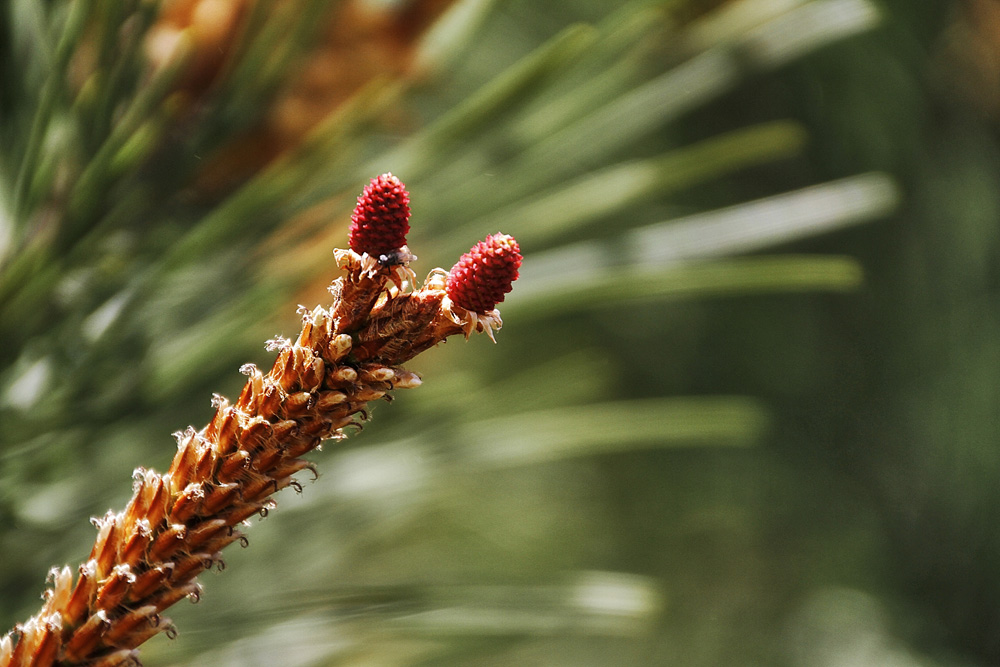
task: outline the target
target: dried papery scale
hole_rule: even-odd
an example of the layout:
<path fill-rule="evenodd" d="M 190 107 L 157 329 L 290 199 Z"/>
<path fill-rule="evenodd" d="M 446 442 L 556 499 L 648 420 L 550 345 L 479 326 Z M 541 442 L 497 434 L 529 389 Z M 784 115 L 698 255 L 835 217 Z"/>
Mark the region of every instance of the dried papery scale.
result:
<path fill-rule="evenodd" d="M 133 474 L 133 495 L 124 510 L 93 519 L 98 532 L 93 548 L 74 579 L 71 568 L 53 569 L 41 611 L 0 640 L 0 667 L 39 667 L 79 665 L 109 667 L 139 664 L 136 647 L 157 634 L 175 635 L 177 631 L 163 612 L 183 599 L 198 601 L 202 590 L 195 578 L 205 570 L 224 567 L 221 551 L 234 542 L 247 543 L 241 528 L 254 515 L 264 516 L 275 504 L 271 496 L 285 487 L 302 488 L 294 476 L 303 471 L 317 474 L 312 463 L 302 458 L 326 439 L 342 439 L 348 426 L 358 426 L 369 417 L 369 402 L 390 397 L 393 390 L 418 387 L 421 379 L 398 365 L 453 334 L 482 330 L 492 335 L 501 322 L 495 309 L 479 314 L 454 303 L 448 291 L 450 275 L 437 268 L 419 289 L 414 289 L 406 244 L 372 261 L 370 255 L 349 250 L 335 250 L 343 275 L 330 287 L 335 297 L 331 307 L 302 310 L 302 329 L 294 341 L 278 338 L 267 343 L 278 356 L 266 374 L 250 363 L 240 369 L 248 378 L 236 402 L 215 395 L 211 401 L 216 413 L 205 427 L 176 432 L 177 451 L 166 474 L 140 468 Z M 487 302 L 508 291 L 521 260 L 515 244 L 506 242 L 500 263 L 483 272 L 478 259 L 466 261 L 460 280 L 462 295 L 471 295 L 482 280 Z M 402 187 L 391 183 L 394 198 Z"/>

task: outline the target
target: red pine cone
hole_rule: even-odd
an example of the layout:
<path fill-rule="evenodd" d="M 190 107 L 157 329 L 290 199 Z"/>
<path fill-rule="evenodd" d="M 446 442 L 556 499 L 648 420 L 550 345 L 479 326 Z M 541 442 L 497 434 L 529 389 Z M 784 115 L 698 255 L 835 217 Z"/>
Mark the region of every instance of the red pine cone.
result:
<path fill-rule="evenodd" d="M 373 257 L 391 253 L 406 245 L 406 235 L 409 230 L 409 195 L 401 181 L 390 173 L 386 173 L 375 178 L 364 188 L 352 215 L 352 222 L 349 232 L 349 246 L 356 253 L 367 253 Z"/>
<path fill-rule="evenodd" d="M 497 233 L 476 244 L 469 252 L 465 253 L 449 272 L 446 289 L 448 295 L 455 304 L 473 312 L 484 314 L 494 309 L 496 305 L 504 300 L 504 295 L 512 290 L 512 284 L 517 278 L 522 259 L 517 241 L 511 236 Z"/>

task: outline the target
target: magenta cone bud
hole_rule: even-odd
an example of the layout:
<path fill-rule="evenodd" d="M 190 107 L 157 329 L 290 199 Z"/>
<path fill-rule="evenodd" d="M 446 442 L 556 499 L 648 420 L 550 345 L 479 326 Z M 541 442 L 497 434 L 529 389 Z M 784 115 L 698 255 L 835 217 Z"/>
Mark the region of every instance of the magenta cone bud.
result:
<path fill-rule="evenodd" d="M 352 215 L 352 222 L 349 232 L 349 244 L 351 249 L 358 254 L 365 253 L 374 257 L 394 252 L 406 244 L 406 235 L 409 230 L 409 195 L 401 181 L 390 173 L 375 177 L 363 190 Z"/>
<path fill-rule="evenodd" d="M 455 304 L 470 311 L 483 314 L 493 310 L 497 304 L 504 300 L 504 295 L 512 290 L 512 284 L 517 278 L 522 259 L 517 241 L 511 236 L 497 233 L 476 244 L 469 252 L 465 253 L 449 272 L 446 289 L 448 295 Z"/>

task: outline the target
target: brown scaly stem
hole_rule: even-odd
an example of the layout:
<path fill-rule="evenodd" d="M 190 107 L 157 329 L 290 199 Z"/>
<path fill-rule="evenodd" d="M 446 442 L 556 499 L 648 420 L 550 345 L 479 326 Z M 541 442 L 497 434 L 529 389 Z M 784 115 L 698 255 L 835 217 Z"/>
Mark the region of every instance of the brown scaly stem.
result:
<path fill-rule="evenodd" d="M 331 285 L 334 304 L 304 312 L 302 329 L 295 341 L 269 340 L 268 347 L 279 354 L 267 374 L 250 363 L 240 369 L 249 379 L 235 404 L 217 395 L 212 401 L 217 413 L 205 427 L 176 433 L 178 450 L 166 474 L 140 468 L 134 472 L 133 496 L 123 511 L 92 520 L 99 532 L 88 559 L 80 565 L 75 579 L 69 567 L 53 568 L 41 611 L 0 640 L 0 667 L 113 667 L 139 664 L 137 647 L 158 633 L 177 634 L 163 611 L 184 598 L 197 601 L 202 592 L 196 576 L 213 567 L 223 567 L 221 551 L 233 542 L 247 543 L 240 527 L 253 515 L 265 515 L 274 505 L 271 495 L 286 487 L 300 488 L 294 476 L 305 469 L 317 474 L 312 463 L 301 458 L 326 439 L 344 439 L 344 429 L 367 420 L 369 402 L 388 396 L 392 390 L 419 387 L 421 378 L 398 365 L 454 333 L 498 329 L 500 315 L 492 308 L 510 287 L 522 259 L 512 238 L 500 251 L 503 269 L 498 279 L 495 258 L 478 279 L 466 276 L 449 293 L 448 274 L 436 269 L 420 289 L 408 292 L 410 255 L 404 246 L 375 260 L 365 251 L 337 250 L 337 260 L 345 274 Z M 451 293 L 466 295 L 477 289 L 493 295 L 477 314 L 453 303 Z"/>

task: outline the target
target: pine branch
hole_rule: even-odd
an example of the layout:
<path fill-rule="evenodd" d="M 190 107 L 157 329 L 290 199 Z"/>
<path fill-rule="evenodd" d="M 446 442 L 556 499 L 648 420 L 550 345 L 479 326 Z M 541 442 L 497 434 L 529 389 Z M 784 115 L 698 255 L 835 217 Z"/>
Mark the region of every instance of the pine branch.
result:
<path fill-rule="evenodd" d="M 476 245 L 449 273 L 436 269 L 421 288 L 413 290 L 404 233 L 408 230 L 408 196 L 399 180 L 386 174 L 374 180 L 359 200 L 351 232 L 351 250 L 334 251 L 345 274 L 329 287 L 335 298 L 332 306 L 303 312 L 303 326 L 295 342 L 276 338 L 267 345 L 279 355 L 266 375 L 250 363 L 240 370 L 249 377 L 236 403 L 216 395 L 214 416 L 206 427 L 175 433 L 179 448 L 166 474 L 140 468 L 134 472 L 134 494 L 124 510 L 94 520 L 99 536 L 75 580 L 69 567 L 51 570 L 52 584 L 40 613 L 17 627 L 18 641 L 9 634 L 0 640 L 0 667 L 40 667 L 78 665 L 109 667 L 138 664 L 138 646 L 156 634 L 176 635 L 176 628 L 161 613 L 183 598 L 198 600 L 202 590 L 195 578 L 203 571 L 223 565 L 221 550 L 235 542 L 247 545 L 239 526 L 254 515 L 264 516 L 275 505 L 271 497 L 285 487 L 302 488 L 294 476 L 305 469 L 317 474 L 313 464 L 302 457 L 328 439 L 341 440 L 349 426 L 361 427 L 372 401 L 391 398 L 392 390 L 419 387 L 421 378 L 398 365 L 456 333 L 492 332 L 502 324 L 495 307 L 516 279 L 521 257 L 513 238 L 497 234 Z"/>

